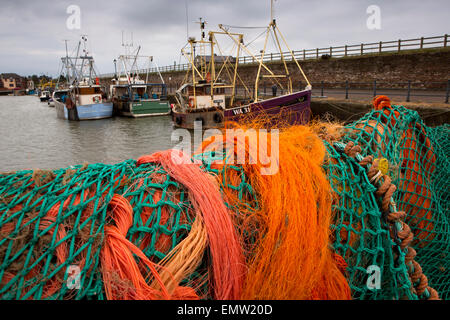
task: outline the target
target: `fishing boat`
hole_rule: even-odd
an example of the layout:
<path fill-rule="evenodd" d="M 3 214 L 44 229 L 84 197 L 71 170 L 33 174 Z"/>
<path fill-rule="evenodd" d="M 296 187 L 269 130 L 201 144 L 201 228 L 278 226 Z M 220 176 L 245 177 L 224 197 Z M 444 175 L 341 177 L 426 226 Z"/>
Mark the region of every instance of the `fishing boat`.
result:
<path fill-rule="evenodd" d="M 76 48 L 76 54 L 71 56 L 68 55 L 66 46 L 66 57 L 62 58 L 63 65 L 66 72 L 66 76 L 69 86 L 67 94 L 62 96 L 54 101 L 57 117 L 63 119 L 75 121 L 101 119 L 113 117 L 113 106 L 112 102 L 108 101 L 106 95 L 104 88 L 101 87 L 94 66 L 94 59 L 89 54 L 86 48 L 87 37 L 83 35 Z"/>
<path fill-rule="evenodd" d="M 41 102 L 45 102 L 47 101 L 51 98 L 51 94 L 50 91 L 46 90 L 43 90 L 40 95 L 39 97 Z"/>
<path fill-rule="evenodd" d="M 167 99 L 167 89 L 163 79 L 158 70 L 161 81 L 160 83 L 149 83 L 148 80 L 150 65 L 153 61 L 153 56 L 138 56 L 141 48 L 140 45 L 134 53 L 119 56 L 119 74 L 116 67 L 116 75 L 110 87 L 110 96 L 112 96 L 114 115 L 130 117 L 143 117 L 169 115 L 170 111 L 169 102 Z M 146 61 L 147 68 L 145 70 L 145 79 L 140 79 L 140 72 L 144 69 L 139 69 L 139 64 L 142 60 Z"/>
<path fill-rule="evenodd" d="M 305 124 L 310 120 L 311 85 L 295 57 L 278 28 L 275 19 L 272 18 L 266 30 L 264 49 L 260 51 L 260 55 L 256 56 L 244 45 L 243 34 L 230 32 L 230 27 L 219 25 L 220 31 L 209 31 L 207 40 L 204 32 L 205 22 L 200 19 L 201 39 L 190 38 L 186 47 L 182 49 L 182 53 L 187 59 L 190 65 L 185 82 L 176 92 L 176 103 L 173 109 L 172 116 L 174 126 L 193 130 L 195 122 L 200 122 L 203 128 L 220 128 L 228 121 L 253 123 L 263 119 L 265 123 L 272 127 L 283 125 Z M 284 73 L 275 74 L 264 62 L 269 34 L 276 40 L 277 46 L 281 54 L 281 42 L 285 45 L 291 54 L 290 58 L 298 68 L 300 74 L 306 81 L 306 87 L 302 90 L 294 92 L 293 87 L 293 73 L 289 71 L 286 59 L 282 56 L 281 62 L 283 66 Z M 253 89 L 245 83 L 238 74 L 239 58 L 242 50 L 251 56 L 257 65 L 257 73 Z M 260 93 L 260 79 L 271 82 L 283 91 L 283 95 L 279 96 L 268 97 Z M 216 56 L 215 47 L 220 54 L 224 52 L 219 46 L 218 36 L 226 36 L 233 41 L 234 55 Z M 245 96 L 239 95 L 244 90 Z M 208 50 L 210 55 L 205 55 Z"/>

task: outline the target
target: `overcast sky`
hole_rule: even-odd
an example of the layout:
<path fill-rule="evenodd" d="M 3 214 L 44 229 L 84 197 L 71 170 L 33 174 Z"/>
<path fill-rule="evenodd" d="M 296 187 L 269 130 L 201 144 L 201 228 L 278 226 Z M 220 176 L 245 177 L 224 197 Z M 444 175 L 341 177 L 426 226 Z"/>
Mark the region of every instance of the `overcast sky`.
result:
<path fill-rule="evenodd" d="M 187 61 L 180 59 L 180 49 L 186 43 L 187 27 L 191 36 L 199 37 L 199 28 L 195 22 L 200 16 L 207 20 L 207 30 L 216 29 L 219 23 L 236 26 L 266 26 L 270 17 L 270 0 L 187 0 L 188 16 L 186 21 L 186 0 L 129 0 L 125 1 L 103 0 L 73 0 L 65 1 L 43 0 L 0 0 L 0 72 L 15 72 L 22 75 L 40 74 L 57 75 L 60 58 L 65 52 L 63 39 L 69 39 L 69 50 L 74 48 L 81 34 L 87 34 L 98 71 L 102 73 L 114 71 L 113 59 L 123 52 L 122 44 L 122 30 L 129 39 L 132 31 L 135 45 L 141 44 L 143 54 L 153 55 L 160 66 Z M 300 0 L 276 0 L 275 5 L 275 17 L 291 48 L 295 50 L 370 42 L 443 35 L 450 32 L 450 0 L 444 0 Z M 369 30 L 366 23 L 369 16 L 366 11 L 370 5 L 377 5 L 381 10 L 381 30 Z M 70 15 L 66 11 L 69 5 L 78 5 L 81 11 L 81 29 L 69 30 L 65 24 Z M 251 40 L 263 30 L 257 29 L 245 29 L 240 31 L 248 34 L 245 39 Z M 260 41 L 255 41 L 254 46 L 262 45 Z"/>

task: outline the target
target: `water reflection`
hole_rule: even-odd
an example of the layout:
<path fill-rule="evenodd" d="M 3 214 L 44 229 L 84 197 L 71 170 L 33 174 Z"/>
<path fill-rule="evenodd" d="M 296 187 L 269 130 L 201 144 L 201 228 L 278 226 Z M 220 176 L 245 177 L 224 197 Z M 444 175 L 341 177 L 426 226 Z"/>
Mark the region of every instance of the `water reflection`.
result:
<path fill-rule="evenodd" d="M 114 163 L 173 147 L 176 144 L 171 142 L 171 135 L 173 127 L 169 116 L 133 119 L 129 118 L 117 118 L 89 121 L 71 122 L 57 118 L 54 108 L 48 107 L 47 103 L 41 103 L 36 96 L 8 97 L 2 96 L 0 100 L 0 171 L 41 168 L 42 169 L 53 169 L 86 162 L 93 163 L 99 162 L 106 163 Z"/>

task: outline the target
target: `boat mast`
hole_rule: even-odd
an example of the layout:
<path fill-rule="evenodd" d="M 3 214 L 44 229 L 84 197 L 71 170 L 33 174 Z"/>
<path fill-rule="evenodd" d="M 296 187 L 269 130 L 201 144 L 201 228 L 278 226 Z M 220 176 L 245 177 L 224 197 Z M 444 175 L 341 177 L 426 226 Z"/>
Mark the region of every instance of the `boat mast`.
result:
<path fill-rule="evenodd" d="M 196 106 L 196 86 L 195 71 L 196 67 L 195 66 L 195 60 L 194 62 L 195 57 L 194 53 L 195 41 L 193 38 L 190 42 L 191 48 L 191 53 L 190 51 L 191 56 L 192 72 L 192 78 L 193 90 L 194 106 Z"/>
<path fill-rule="evenodd" d="M 136 53 L 134 57 L 134 60 L 131 66 L 130 72 L 133 72 L 134 69 L 137 61 L 138 56 L 141 46 L 139 45 L 137 49 Z M 133 80 L 135 84 L 136 81 L 135 76 Z M 136 71 L 136 75 L 138 75 L 138 70 L 134 70 Z"/>
<path fill-rule="evenodd" d="M 285 60 L 281 46 L 279 40 L 277 33 L 277 30 L 276 21 L 274 18 L 271 23 L 271 25 L 278 49 L 280 53 L 280 55 L 283 65 L 285 69 L 285 76 L 288 80 L 288 93 L 291 94 L 292 92 L 292 81 L 287 64 Z"/>
<path fill-rule="evenodd" d="M 217 40 L 216 35 L 227 35 L 231 38 L 236 41 L 236 55 L 233 70 L 232 76 L 228 71 L 227 62 L 232 66 L 231 62 L 229 62 L 229 57 L 223 60 L 223 64 L 216 76 L 214 53 L 213 48 L 211 51 L 212 59 L 211 66 L 212 70 L 211 85 L 211 91 L 218 88 L 231 88 L 232 92 L 231 94 L 230 107 L 234 103 L 236 91 L 236 81 L 238 76 L 237 72 L 238 68 L 240 53 L 240 49 L 243 42 L 243 34 L 234 33 L 230 33 L 227 31 L 222 32 L 218 31 L 209 31 L 209 39 L 212 47 L 216 45 L 223 58 L 225 58 L 220 48 L 219 44 Z M 224 68 L 226 69 L 229 76 L 230 85 L 223 84 L 221 85 L 215 85 L 218 78 Z M 234 39 L 234 36 L 238 38 L 238 40 Z M 222 25 L 218 26 L 223 29 Z"/>
<path fill-rule="evenodd" d="M 123 70 L 127 79 L 128 86 L 129 85 L 131 85 L 131 77 L 132 67 L 129 72 L 127 66 L 127 65 L 129 58 L 129 51 L 132 49 L 129 49 L 133 46 L 132 42 L 125 42 L 124 35 L 124 30 L 122 30 L 122 47 L 124 48 L 124 52 L 125 54 L 119 56 L 119 59 L 122 64 Z M 119 68 L 118 83 L 120 83 L 120 79 L 122 72 L 121 68 L 120 70 Z"/>
<path fill-rule="evenodd" d="M 192 69 L 193 85 L 193 89 L 194 107 L 197 108 L 196 86 L 197 84 L 195 76 L 195 70 L 199 73 L 201 80 L 204 80 L 207 72 L 206 67 L 206 61 L 203 59 L 206 59 L 204 50 L 205 40 L 205 34 L 204 30 L 205 30 L 206 21 L 200 17 L 198 22 L 200 27 L 201 35 L 201 40 L 196 42 L 194 38 L 190 41 L 191 47 L 191 59 Z M 200 57 L 200 71 L 196 68 L 195 63 L 196 63 L 195 58 L 196 60 L 195 51 L 195 47 L 198 42 L 200 46 L 199 48 L 200 54 L 196 57 Z"/>
<path fill-rule="evenodd" d="M 80 77 L 81 79 L 78 81 L 84 81 L 84 72 L 83 74 L 85 63 L 85 58 L 87 57 L 86 42 L 87 40 L 86 35 L 82 35 L 83 44 L 83 48 L 84 56 L 81 57 Z"/>
<path fill-rule="evenodd" d="M 263 49 L 261 52 L 261 58 L 259 62 L 258 70 L 255 83 L 255 88 L 254 93 L 255 91 L 254 98 L 254 102 L 257 102 L 258 100 L 258 94 L 259 80 L 261 72 L 261 70 L 263 66 L 263 62 L 267 46 L 270 29 L 273 19 L 272 20 L 273 15 L 272 10 L 273 0 L 271 3 L 271 21 L 269 25 L 266 30 L 266 35 Z"/>
<path fill-rule="evenodd" d="M 214 38 L 210 32 L 209 37 L 211 51 L 210 56 L 211 54 L 210 67 L 210 94 L 211 100 L 210 102 L 211 106 L 213 105 L 214 101 L 214 91 L 215 75 L 215 71 L 214 52 Z"/>
<path fill-rule="evenodd" d="M 287 78 L 288 76 L 289 82 L 289 90 L 292 94 L 293 89 L 291 76 L 290 76 L 287 65 L 285 61 L 284 56 L 282 52 L 281 45 L 278 37 L 278 33 L 279 35 L 284 44 L 288 50 L 290 54 L 292 59 L 296 64 L 301 73 L 305 80 L 306 80 L 307 84 L 306 88 L 311 90 L 311 85 L 308 79 L 300 65 L 295 57 L 294 53 L 293 52 L 290 48 L 286 40 L 279 29 L 276 24 L 276 21 L 273 14 L 273 0 L 271 0 L 271 21 L 274 34 L 280 53 L 281 58 L 285 67 Z"/>
<path fill-rule="evenodd" d="M 66 39 L 64 40 L 65 44 L 65 48 L 66 54 L 65 58 L 62 58 L 63 66 L 64 70 L 65 68 L 65 72 L 66 82 L 69 87 L 71 83 L 71 81 L 69 71 L 69 63 L 68 48 L 68 44 L 67 46 L 68 40 Z M 61 75 L 63 72 L 64 71 L 61 71 Z"/>
<path fill-rule="evenodd" d="M 153 62 L 154 62 L 157 71 L 163 84 L 165 84 L 165 82 L 161 74 L 160 69 L 157 63 L 155 62 L 157 61 L 153 61 L 153 57 L 152 55 L 150 58 L 152 63 Z"/>
<path fill-rule="evenodd" d="M 150 55 L 149 60 L 147 64 L 146 74 L 146 78 L 145 83 L 147 84 L 148 82 L 149 70 L 151 66 L 151 62 L 153 61 L 153 56 L 151 56 Z M 147 92 L 148 85 L 147 87 L 146 85 L 145 92 Z M 159 73 L 159 70 L 158 71 Z"/>

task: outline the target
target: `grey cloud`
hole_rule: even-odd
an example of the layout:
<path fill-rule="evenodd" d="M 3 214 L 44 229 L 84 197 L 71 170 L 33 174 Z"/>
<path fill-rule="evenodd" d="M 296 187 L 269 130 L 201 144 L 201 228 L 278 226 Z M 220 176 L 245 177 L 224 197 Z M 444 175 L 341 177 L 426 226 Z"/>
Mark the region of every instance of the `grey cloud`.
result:
<path fill-rule="evenodd" d="M 36 73 L 47 73 L 56 76 L 60 54 L 64 52 L 64 39 L 70 39 L 69 45 L 73 48 L 81 34 L 88 34 L 99 72 L 111 72 L 113 68 L 112 60 L 122 52 L 121 43 L 121 31 L 133 32 L 135 42 L 142 45 L 144 53 L 154 55 L 159 65 L 172 64 L 180 60 L 180 49 L 186 41 L 186 25 L 185 0 L 136 0 L 120 1 L 66 0 L 60 1 L 44 0 L 36 1 L 14 0 L 0 0 L 0 72 L 15 72 L 25 75 Z M 274 3 L 278 24 L 286 37 L 292 49 L 299 49 L 385 40 L 441 35 L 450 31 L 450 23 L 448 17 L 450 2 L 446 0 L 423 1 L 419 0 L 324 0 L 320 1 L 288 0 L 279 0 Z M 266 26 L 269 20 L 269 0 L 188 0 L 189 14 L 189 35 L 198 37 L 198 25 L 194 22 L 201 16 L 208 21 L 207 29 L 216 29 L 219 23 L 244 26 Z M 374 31 L 366 29 L 366 8 L 373 4 L 380 6 L 382 17 L 382 29 Z M 81 30 L 69 31 L 65 25 L 67 17 L 66 8 L 72 4 L 80 5 L 81 11 Z M 252 39 L 259 31 L 245 30 L 251 33 L 247 40 Z"/>

